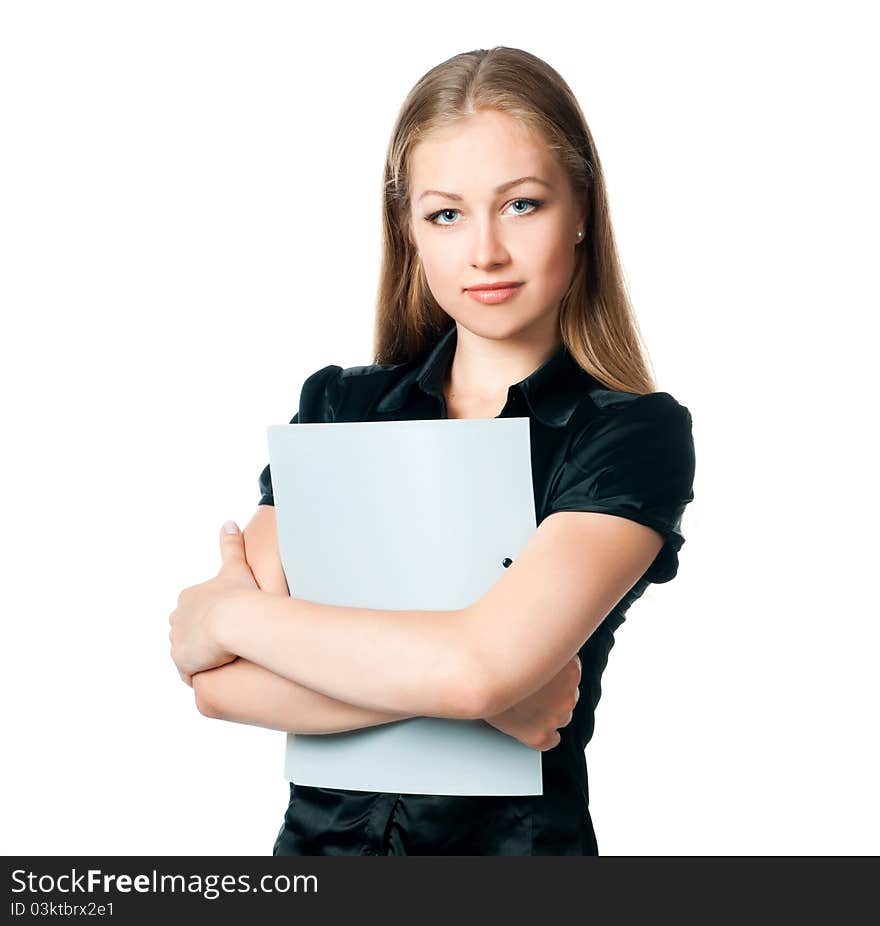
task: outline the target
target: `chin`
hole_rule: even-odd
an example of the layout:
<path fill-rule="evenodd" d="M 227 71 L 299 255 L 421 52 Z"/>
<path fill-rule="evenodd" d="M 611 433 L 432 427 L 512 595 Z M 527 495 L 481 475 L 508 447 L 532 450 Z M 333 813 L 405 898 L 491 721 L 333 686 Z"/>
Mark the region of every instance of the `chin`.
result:
<path fill-rule="evenodd" d="M 455 319 L 458 324 L 477 336 L 492 340 L 504 340 L 521 337 L 527 335 L 543 322 L 543 315 L 525 316 L 520 312 L 514 312 L 502 303 L 494 306 L 487 306 L 477 311 L 469 310 L 459 314 Z"/>

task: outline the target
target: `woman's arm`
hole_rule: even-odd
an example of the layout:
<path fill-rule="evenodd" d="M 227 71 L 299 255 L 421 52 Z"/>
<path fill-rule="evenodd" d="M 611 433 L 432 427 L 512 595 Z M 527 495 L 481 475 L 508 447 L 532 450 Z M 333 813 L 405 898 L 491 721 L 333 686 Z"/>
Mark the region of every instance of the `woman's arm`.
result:
<path fill-rule="evenodd" d="M 195 674 L 192 679 L 197 707 L 207 717 L 296 733 L 320 734 L 352 730 L 415 716 L 407 713 L 373 710 L 349 704 L 309 689 L 252 662 L 240 658 L 222 666 Z M 248 564 L 258 585 L 265 591 L 285 597 L 289 594 L 279 555 L 274 506 L 262 505 L 243 532 Z"/>
<path fill-rule="evenodd" d="M 294 733 L 315 734 L 342 732 L 399 720 L 414 715 L 366 709 L 345 703 L 318 693 L 282 677 L 254 663 L 240 658 L 219 667 L 192 676 L 198 710 L 207 717 Z"/>
<path fill-rule="evenodd" d="M 662 533 L 625 517 L 589 511 L 559 511 L 542 522 L 511 568 L 472 606 L 457 610 L 383 610 L 330 605 L 267 594 L 252 586 L 216 598 L 202 623 L 211 649 L 243 657 L 321 693 L 364 707 L 429 716 L 476 719 L 502 712 L 544 686 L 582 646 L 615 605 L 647 570 L 663 545 Z"/>
<path fill-rule="evenodd" d="M 317 734 L 348 731 L 413 716 L 371 710 L 350 705 L 319 694 L 281 677 L 253 663 L 239 658 L 218 668 L 194 675 L 197 704 L 201 713 L 209 717 L 294 733 Z M 554 748 L 561 741 L 559 730 L 570 723 L 578 697 L 581 672 L 579 659 L 576 655 L 544 688 L 503 712 L 485 719 L 487 723 L 531 748 L 543 751 Z"/>
<path fill-rule="evenodd" d="M 239 657 L 223 666 L 196 674 L 192 679 L 198 708 L 204 716 L 289 732 L 316 734 L 347 731 L 394 721 L 416 715 L 358 707 L 316 692 Z M 543 688 L 503 712 L 484 718 L 490 725 L 530 747 L 541 750 L 551 749 L 560 742 L 559 730 L 571 721 L 580 681 L 580 661 L 575 657 Z M 261 506 L 244 532 L 246 559 L 259 586 L 264 590 L 284 596 L 289 594 L 280 559 L 274 510 L 273 506 Z"/>
<path fill-rule="evenodd" d="M 331 605 L 269 594 L 254 586 L 228 591 L 216 597 L 201 619 L 202 651 L 242 657 L 310 689 L 351 704 L 375 710 L 457 719 L 478 719 L 485 716 L 478 694 L 482 685 L 479 675 L 468 667 L 469 650 L 465 624 L 468 610 L 385 610 Z"/>

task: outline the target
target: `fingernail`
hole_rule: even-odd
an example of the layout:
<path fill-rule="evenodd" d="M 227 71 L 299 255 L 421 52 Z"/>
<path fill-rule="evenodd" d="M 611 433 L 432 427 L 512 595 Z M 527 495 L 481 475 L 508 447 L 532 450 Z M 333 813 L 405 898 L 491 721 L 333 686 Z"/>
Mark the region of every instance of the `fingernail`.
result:
<path fill-rule="evenodd" d="M 224 533 L 229 534 L 237 534 L 239 530 L 237 524 L 233 521 L 229 520 L 224 523 L 222 528 Z"/>

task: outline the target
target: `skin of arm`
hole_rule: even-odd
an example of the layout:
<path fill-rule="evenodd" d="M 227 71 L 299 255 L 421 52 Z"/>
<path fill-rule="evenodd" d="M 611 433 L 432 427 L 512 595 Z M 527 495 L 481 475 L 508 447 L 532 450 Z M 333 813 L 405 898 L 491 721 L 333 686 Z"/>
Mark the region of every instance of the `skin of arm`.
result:
<path fill-rule="evenodd" d="M 328 697 L 282 677 L 261 666 L 240 657 L 217 668 L 197 673 L 192 679 L 198 710 L 207 717 L 295 733 L 319 734 L 353 730 L 415 716 L 407 713 L 371 710 Z M 544 688 L 505 711 L 485 718 L 487 722 L 531 748 L 545 750 L 554 748 L 560 741 L 559 729 L 569 723 L 579 694 L 580 662 L 575 658 Z M 280 559 L 274 506 L 260 506 L 243 534 L 247 562 L 259 586 L 270 593 L 290 596 Z"/>
<path fill-rule="evenodd" d="M 372 710 L 351 705 L 310 690 L 249 661 L 239 658 L 223 666 L 196 674 L 193 679 L 204 677 L 196 697 L 200 712 L 208 717 L 293 733 L 318 734 L 349 731 L 401 719 L 411 715 Z"/>
<path fill-rule="evenodd" d="M 352 705 L 304 687 L 261 666 L 240 657 L 222 666 L 195 674 L 192 679 L 197 707 L 203 716 L 289 732 L 315 734 L 341 732 L 403 719 L 415 715 L 402 712 L 383 711 Z M 262 505 L 243 532 L 247 561 L 261 590 L 287 598 L 289 594 L 277 547 L 277 535 L 274 506 Z"/>
<path fill-rule="evenodd" d="M 537 691 L 561 670 L 618 602 L 652 564 L 664 541 L 658 532 L 628 519 L 598 512 L 557 512 L 544 520 L 514 562 L 488 592 L 470 607 L 455 611 L 396 611 L 339 607 L 249 590 L 221 599 L 211 616 L 211 634 L 225 649 L 324 695 L 369 709 L 474 720 L 500 713 Z"/>

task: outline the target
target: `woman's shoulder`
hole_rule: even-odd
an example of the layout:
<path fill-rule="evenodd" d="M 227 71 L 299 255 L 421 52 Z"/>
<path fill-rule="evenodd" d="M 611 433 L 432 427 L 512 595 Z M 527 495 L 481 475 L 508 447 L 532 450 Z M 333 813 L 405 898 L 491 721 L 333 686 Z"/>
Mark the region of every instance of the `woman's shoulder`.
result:
<path fill-rule="evenodd" d="M 591 391 L 591 413 L 581 418 L 570 438 L 568 460 L 581 468 L 604 468 L 625 464 L 631 468 L 642 464 L 647 471 L 658 472 L 667 465 L 690 470 L 694 465 L 693 423 L 690 409 L 669 392 L 633 393 L 603 388 Z"/>
<path fill-rule="evenodd" d="M 395 384 L 413 364 L 406 363 L 396 364 L 373 364 L 345 367 L 335 364 L 324 366 L 307 377 L 303 384 L 300 399 L 299 422 L 330 422 L 340 420 L 360 420 L 372 403 Z"/>
<path fill-rule="evenodd" d="M 678 563 L 677 554 L 684 542 L 681 524 L 684 509 L 693 500 L 696 463 L 690 410 L 667 391 L 638 394 L 604 389 L 593 393 L 594 406 L 583 425 L 575 428 L 547 510 L 550 514 L 559 511 L 591 511 L 617 515 L 652 527 L 664 536 L 666 543 L 644 578 L 655 583 L 666 582 L 675 576 Z"/>
<path fill-rule="evenodd" d="M 669 392 L 659 391 L 648 393 L 634 393 L 610 389 L 602 387 L 591 391 L 589 396 L 599 412 L 609 416 L 644 415 L 653 416 L 673 414 L 689 413 L 687 407 L 682 404 Z"/>
<path fill-rule="evenodd" d="M 589 392 L 591 414 L 581 417 L 578 423 L 578 437 L 598 429 L 635 433 L 640 432 L 645 433 L 658 428 L 667 429 L 671 428 L 690 431 L 693 422 L 690 409 L 669 392 L 661 391 L 646 393 L 633 393 L 601 387 Z"/>

